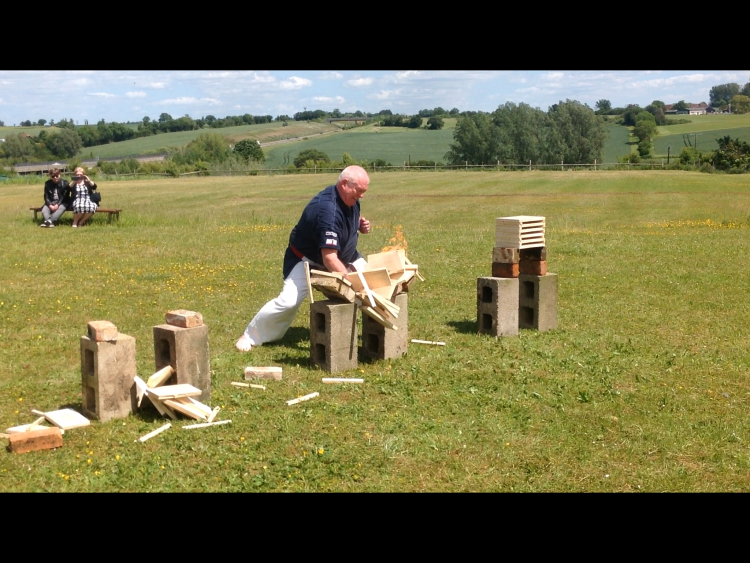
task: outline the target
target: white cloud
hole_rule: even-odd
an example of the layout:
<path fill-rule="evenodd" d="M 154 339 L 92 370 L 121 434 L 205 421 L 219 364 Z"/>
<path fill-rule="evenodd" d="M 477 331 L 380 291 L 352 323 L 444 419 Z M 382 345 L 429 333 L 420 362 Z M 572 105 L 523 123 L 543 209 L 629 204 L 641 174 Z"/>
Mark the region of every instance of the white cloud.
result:
<path fill-rule="evenodd" d="M 335 98 L 331 97 L 323 96 L 318 96 L 311 98 L 315 101 L 322 102 L 334 102 L 343 103 L 347 100 L 341 96 L 336 96 Z"/>
<path fill-rule="evenodd" d="M 270 83 L 275 82 L 276 78 L 267 73 L 254 73 L 253 75 L 252 82 L 266 83 Z"/>
<path fill-rule="evenodd" d="M 281 88 L 286 89 L 298 89 L 312 85 L 312 81 L 308 79 L 293 76 L 288 79 L 281 82 L 280 83 Z"/>
<path fill-rule="evenodd" d="M 219 100 L 211 98 L 202 98 L 198 99 L 194 97 L 181 97 L 177 98 L 169 99 L 154 103 L 163 104 L 190 105 L 202 103 L 214 104 L 218 104 Z"/>
<path fill-rule="evenodd" d="M 359 78 L 348 80 L 346 83 L 347 85 L 355 87 L 368 86 L 374 81 L 371 77 L 366 77 L 364 78 Z"/>
<path fill-rule="evenodd" d="M 378 100 L 392 99 L 397 96 L 401 95 L 401 89 L 394 90 L 382 90 L 370 96 Z"/>
<path fill-rule="evenodd" d="M 404 71 L 402 72 L 398 72 L 395 76 L 396 80 L 407 80 L 413 78 L 418 78 L 422 72 L 418 71 Z"/>
<path fill-rule="evenodd" d="M 139 98 L 146 97 L 146 93 L 141 91 L 130 91 L 125 93 L 125 95 L 130 98 Z"/>
<path fill-rule="evenodd" d="M 321 80 L 328 80 L 337 79 L 339 80 L 343 78 L 343 74 L 340 73 L 335 71 L 327 71 L 329 72 L 324 72 L 320 77 Z"/>
<path fill-rule="evenodd" d="M 114 94 L 102 92 L 91 92 L 87 95 L 93 96 L 107 98 L 111 98 L 116 97 Z"/>
<path fill-rule="evenodd" d="M 562 79 L 565 75 L 565 73 L 561 72 L 550 72 L 544 75 L 543 74 L 543 78 L 550 80 L 557 80 Z"/>
<path fill-rule="evenodd" d="M 166 87 L 167 83 L 165 82 L 152 82 L 145 85 L 148 87 L 156 89 L 162 89 Z"/>

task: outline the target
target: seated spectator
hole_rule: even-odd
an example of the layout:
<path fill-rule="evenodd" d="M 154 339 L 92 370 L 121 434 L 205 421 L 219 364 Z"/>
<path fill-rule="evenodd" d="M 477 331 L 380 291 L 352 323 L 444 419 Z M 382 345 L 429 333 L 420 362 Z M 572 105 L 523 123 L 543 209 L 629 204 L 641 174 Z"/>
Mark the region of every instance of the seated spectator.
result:
<path fill-rule="evenodd" d="M 72 205 L 74 216 L 72 227 L 76 228 L 84 225 L 91 218 L 98 208 L 97 204 L 92 201 L 90 197 L 92 192 L 97 189 L 97 185 L 85 173 L 83 167 L 77 167 L 74 171 L 74 175 L 69 185 L 71 193 L 74 199 Z"/>
<path fill-rule="evenodd" d="M 71 205 L 72 201 L 69 184 L 66 180 L 61 178 L 60 170 L 56 167 L 49 170 L 49 179 L 45 182 L 44 189 L 44 199 L 45 203 L 42 209 L 43 220 L 39 227 L 55 227 L 58 220 Z"/>

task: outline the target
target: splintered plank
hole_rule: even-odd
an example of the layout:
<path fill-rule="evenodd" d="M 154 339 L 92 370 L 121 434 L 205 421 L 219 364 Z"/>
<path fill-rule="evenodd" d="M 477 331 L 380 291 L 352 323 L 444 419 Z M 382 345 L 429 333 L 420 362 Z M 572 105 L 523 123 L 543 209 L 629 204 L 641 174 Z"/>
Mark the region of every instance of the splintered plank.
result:
<path fill-rule="evenodd" d="M 163 403 L 176 411 L 198 420 L 206 420 L 207 416 L 198 408 L 191 404 L 182 403 L 175 399 L 164 399 Z"/>
<path fill-rule="evenodd" d="M 137 439 L 142 443 L 159 434 L 171 428 L 171 424 L 167 423 L 159 428 Z"/>
<path fill-rule="evenodd" d="M 345 383 L 352 383 L 357 384 L 364 383 L 364 379 L 360 378 L 322 378 L 322 383 L 328 384 Z"/>
<path fill-rule="evenodd" d="M 397 273 L 403 271 L 406 265 L 405 258 L 405 250 L 401 249 L 397 249 L 389 251 L 373 254 L 367 256 L 367 261 L 368 263 L 367 270 L 372 270 L 380 268 L 386 268 L 389 274 Z"/>
<path fill-rule="evenodd" d="M 155 388 L 160 386 L 164 384 L 175 372 L 174 368 L 170 365 L 168 365 L 151 375 L 146 383 L 148 388 Z"/>
<path fill-rule="evenodd" d="M 415 272 L 417 277 L 423 282 L 425 281 L 425 279 L 420 273 L 417 269 Z M 409 260 L 408 258 L 405 258 L 405 262 L 407 266 L 408 265 L 414 266 Z"/>
<path fill-rule="evenodd" d="M 190 425 L 186 425 L 181 428 L 188 429 L 203 428 L 207 427 L 227 424 L 231 423 L 231 420 L 224 420 L 222 421 L 211 422 L 194 424 Z"/>
<path fill-rule="evenodd" d="M 158 387 L 149 390 L 148 393 L 162 400 L 167 399 L 171 399 L 183 397 L 189 397 L 201 395 L 202 391 L 199 389 L 189 384 L 179 384 L 175 385 L 170 385 Z"/>
<path fill-rule="evenodd" d="M 245 378 L 246 380 L 254 378 L 276 380 L 282 380 L 282 368 L 274 366 L 264 367 L 257 367 L 249 366 L 245 368 Z"/>
<path fill-rule="evenodd" d="M 311 280 L 311 286 L 319 291 L 329 298 L 334 300 L 338 299 L 347 301 L 351 303 L 354 299 L 354 291 L 351 287 L 351 284 L 340 278 L 326 277 L 313 277 Z"/>
<path fill-rule="evenodd" d="M 363 291 L 365 284 L 371 289 L 382 287 L 386 287 L 392 285 L 391 278 L 389 275 L 389 271 L 385 268 L 378 268 L 378 269 L 359 271 L 346 274 L 346 278 L 351 282 L 352 288 L 356 291 Z M 364 277 L 364 283 L 362 280 Z"/>
<path fill-rule="evenodd" d="M 31 430 L 37 430 L 46 428 L 50 428 L 50 427 L 33 423 L 29 424 L 26 424 L 18 426 L 11 427 L 6 429 L 4 433 L 10 434 L 14 434 L 18 433 L 27 432 Z"/>
<path fill-rule="evenodd" d="M 302 402 L 306 401 L 319 396 L 319 392 L 314 392 L 307 395 L 290 400 L 286 401 L 287 405 L 291 406 L 292 405 Z"/>
<path fill-rule="evenodd" d="M 338 279 L 343 281 L 346 285 L 351 286 L 351 282 L 343 277 L 343 274 L 336 272 L 330 272 L 313 269 L 310 270 L 311 276 L 315 276 Z"/>
<path fill-rule="evenodd" d="M 172 409 L 165 405 L 160 399 L 155 396 L 150 396 L 147 392 L 147 397 L 156 409 L 162 416 L 167 416 L 173 420 L 178 419 Z"/>
<path fill-rule="evenodd" d="M 313 293 L 311 284 L 310 267 L 308 261 L 303 261 L 308 292 L 308 296 L 310 304 L 314 304 L 314 300 Z"/>
<path fill-rule="evenodd" d="M 386 286 L 378 288 L 372 289 L 372 293 L 375 295 L 376 294 L 387 300 L 392 299 L 393 295 L 396 290 L 398 286 L 396 285 L 392 285 L 390 286 Z"/>
<path fill-rule="evenodd" d="M 358 305 L 360 309 L 364 313 L 371 317 L 377 322 L 383 326 L 390 329 L 397 330 L 397 326 L 394 325 L 383 316 L 374 309 L 365 304 L 358 300 Z"/>

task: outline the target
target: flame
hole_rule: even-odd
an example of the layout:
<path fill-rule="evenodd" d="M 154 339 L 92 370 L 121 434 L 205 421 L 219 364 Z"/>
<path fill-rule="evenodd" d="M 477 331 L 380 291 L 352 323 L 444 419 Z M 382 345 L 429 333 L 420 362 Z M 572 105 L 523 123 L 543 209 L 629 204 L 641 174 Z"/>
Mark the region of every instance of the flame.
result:
<path fill-rule="evenodd" d="M 388 240 L 389 245 L 382 248 L 381 252 L 387 252 L 393 250 L 403 249 L 406 252 L 408 244 L 403 234 L 403 229 L 401 225 L 395 227 L 395 235 Z"/>

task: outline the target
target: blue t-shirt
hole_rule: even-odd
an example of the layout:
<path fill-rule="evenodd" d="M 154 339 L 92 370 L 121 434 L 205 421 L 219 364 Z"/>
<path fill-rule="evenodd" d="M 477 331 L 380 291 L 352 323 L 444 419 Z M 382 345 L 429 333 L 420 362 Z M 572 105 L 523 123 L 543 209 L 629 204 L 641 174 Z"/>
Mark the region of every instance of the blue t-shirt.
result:
<path fill-rule="evenodd" d="M 345 205 L 335 186 L 329 186 L 312 198 L 305 208 L 299 221 L 290 234 L 289 244 L 310 260 L 320 265 L 323 264 L 321 249 L 326 248 L 337 250 L 338 257 L 346 266 L 361 256 L 357 250 L 360 209 L 359 200 L 352 208 Z M 300 258 L 288 247 L 284 257 L 283 277 L 287 277 Z"/>

